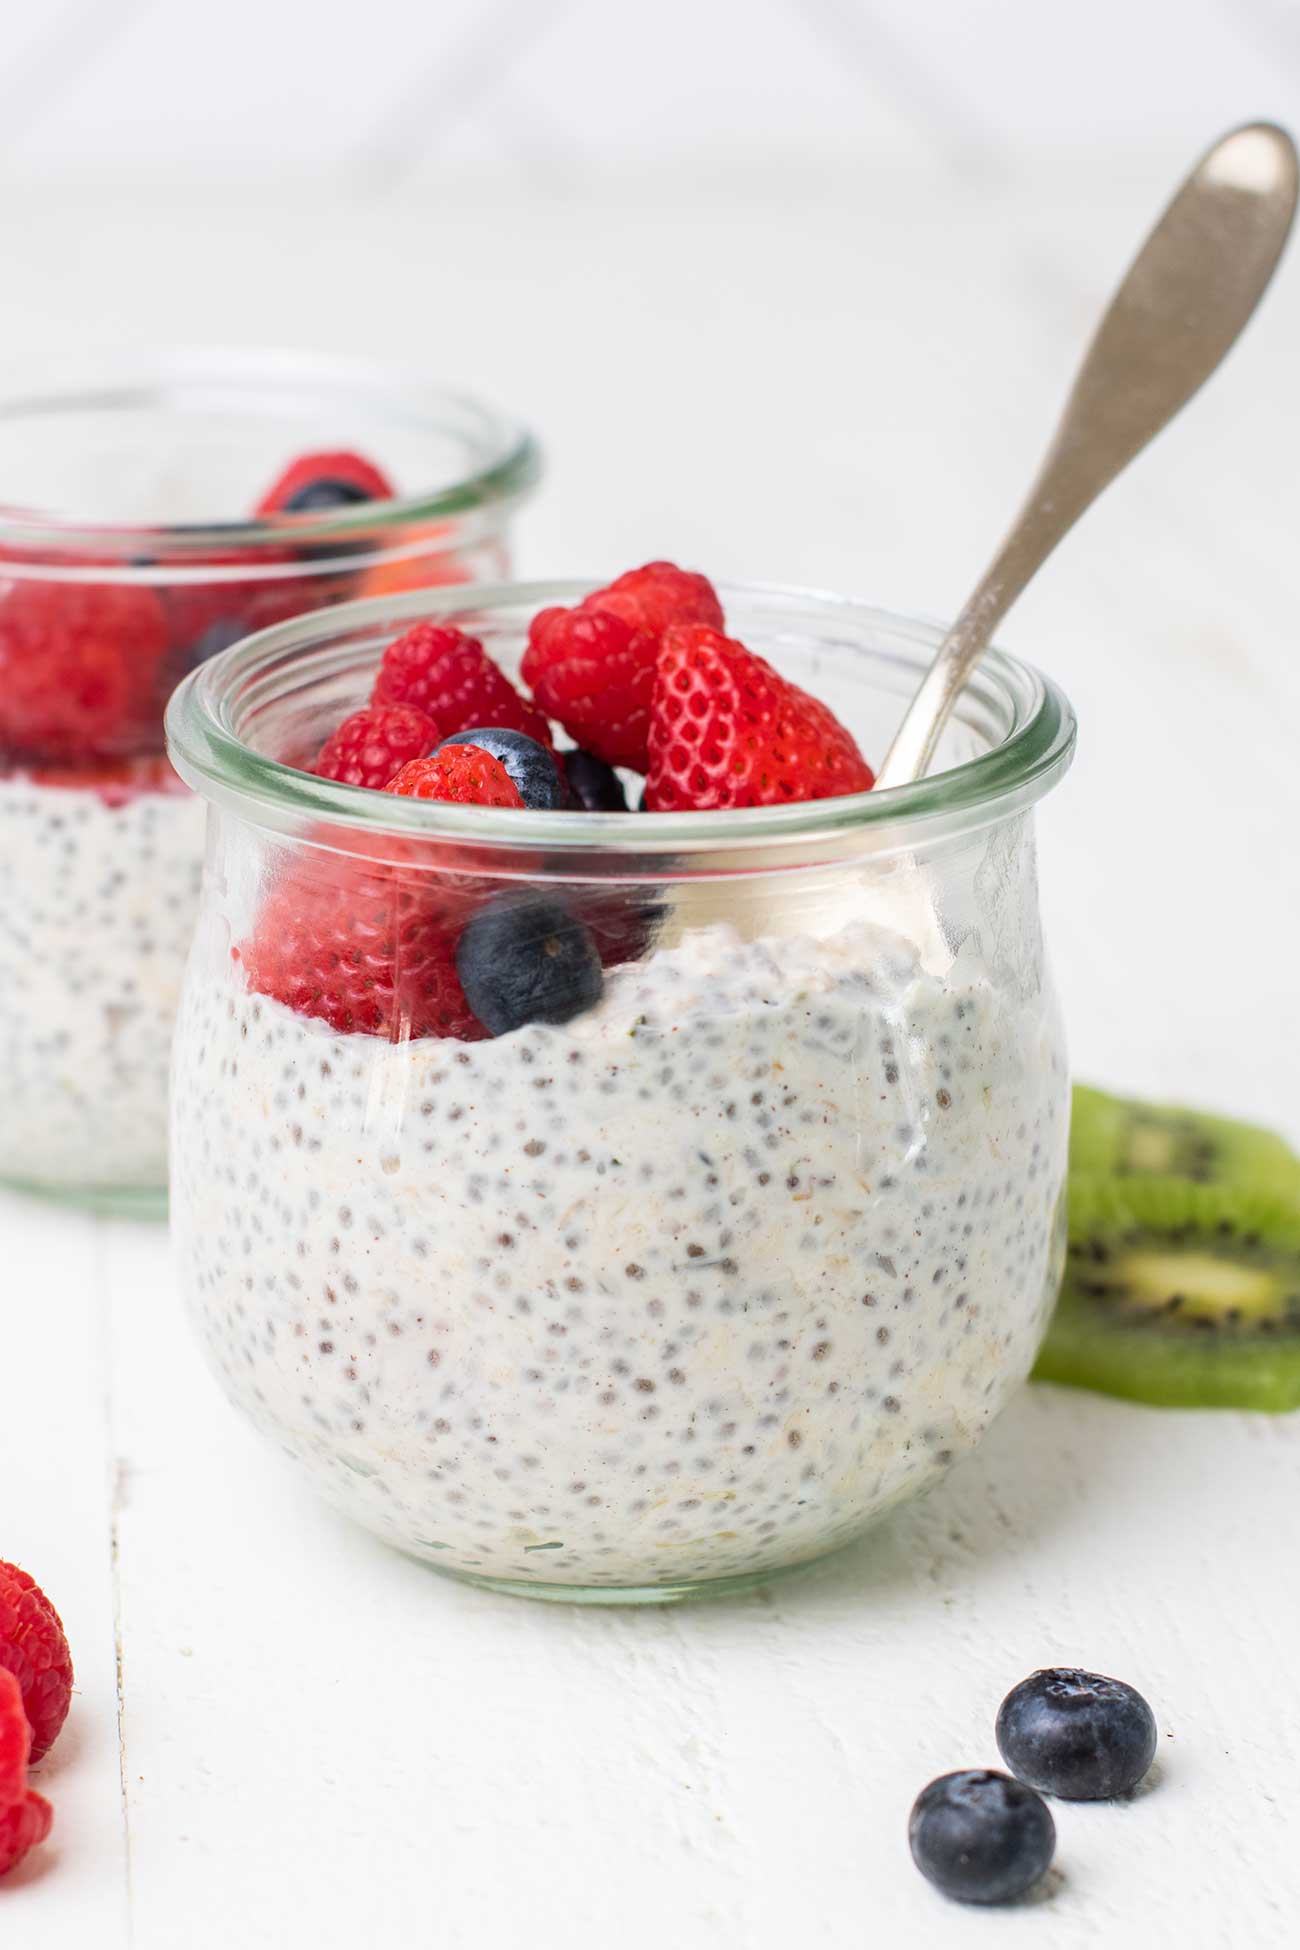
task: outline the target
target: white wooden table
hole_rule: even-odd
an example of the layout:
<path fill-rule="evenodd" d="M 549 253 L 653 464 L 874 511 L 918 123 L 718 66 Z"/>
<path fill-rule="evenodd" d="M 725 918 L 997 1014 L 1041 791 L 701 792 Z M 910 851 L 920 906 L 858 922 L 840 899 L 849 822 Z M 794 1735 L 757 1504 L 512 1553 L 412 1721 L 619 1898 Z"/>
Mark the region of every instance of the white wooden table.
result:
<path fill-rule="evenodd" d="M 321 1509 L 226 1408 L 180 1321 L 164 1232 L 0 1199 L 0 1553 L 31 1566 L 64 1612 L 81 1682 L 67 1731 L 39 1777 L 56 1806 L 55 1839 L 0 1889 L 0 1944 L 20 1950 L 340 1950 L 353 1944 L 735 1950 L 1031 1940 L 1038 1945 L 1293 1945 L 1300 1892 L 1300 1713 L 1293 1673 L 1299 1590 L 1300 1419 L 1159 1413 L 1045 1387 L 1029 1391 L 943 1489 L 834 1561 L 749 1599 L 670 1612 L 579 1611 L 498 1599 L 439 1580 Z M 602 573 L 663 553 L 718 572 L 849 589 L 901 607 L 950 612 L 1011 511 L 1099 301 L 1168 186 L 1158 171 L 1096 190 L 1063 176 L 1011 189 L 930 190 L 883 177 L 811 196 L 756 182 L 746 193 L 448 198 L 438 204 L 91 205 L 47 197 L 0 211 L 12 359 L 79 348 L 90 302 L 105 340 L 299 341 L 421 360 L 524 407 L 550 444 L 551 477 L 523 532 L 522 570 Z M 1295 474 L 1300 263 L 1292 263 L 1269 309 L 1213 389 L 1095 516 L 1015 617 L 1008 642 L 1054 669 L 1084 726 L 1078 766 L 1043 818 L 1044 897 L 1079 1071 L 1102 1082 L 1235 1108 L 1300 1134 L 1297 998 L 1300 499 Z M 1131 1677 L 1156 1704 L 1163 1742 L 1153 1787 L 1129 1806 L 1060 1809 L 1059 1875 L 1044 1901 L 996 1914 L 947 1907 L 911 1869 L 904 1829 L 912 1794 L 939 1770 L 994 1761 L 992 1716 L 1003 1691 L 1036 1665 L 1067 1660 Z"/>

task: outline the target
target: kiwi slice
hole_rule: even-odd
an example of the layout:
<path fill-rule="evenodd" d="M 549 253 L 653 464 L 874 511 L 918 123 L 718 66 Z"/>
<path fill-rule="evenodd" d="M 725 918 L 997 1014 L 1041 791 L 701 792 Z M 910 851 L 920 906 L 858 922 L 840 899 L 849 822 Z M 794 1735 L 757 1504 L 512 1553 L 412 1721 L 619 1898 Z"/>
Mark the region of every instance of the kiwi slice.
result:
<path fill-rule="evenodd" d="M 1035 1370 L 1036 1376 L 1160 1405 L 1237 1407 L 1281 1411 L 1300 1406 L 1300 1201 L 1265 1193 L 1136 1176 L 1121 1180 L 1071 1179 L 1068 1258 L 1060 1298 Z"/>
<path fill-rule="evenodd" d="M 1300 1159 L 1280 1136 L 1256 1126 L 1194 1110 L 1114 1097 L 1084 1085 L 1074 1086 L 1069 1162 L 1072 1174 L 1131 1180 L 1146 1177 L 1178 1178 L 1197 1185 L 1272 1189 L 1300 1198 Z"/>

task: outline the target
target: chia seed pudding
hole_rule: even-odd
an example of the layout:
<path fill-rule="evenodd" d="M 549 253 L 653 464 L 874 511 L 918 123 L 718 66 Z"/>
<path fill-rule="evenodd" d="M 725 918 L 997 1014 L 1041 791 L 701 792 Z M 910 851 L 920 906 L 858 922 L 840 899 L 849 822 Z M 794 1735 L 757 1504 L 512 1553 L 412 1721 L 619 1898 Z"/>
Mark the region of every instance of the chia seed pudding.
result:
<path fill-rule="evenodd" d="M 719 921 L 608 975 L 600 1005 L 562 1027 L 533 1024 L 477 1045 L 341 1034 L 247 988 L 228 952 L 199 952 L 179 1021 L 173 1144 L 173 1220 L 191 1308 L 226 1389 L 338 1506 L 390 1541 L 448 1570 L 526 1584 L 613 1587 L 687 1585 L 796 1564 L 841 1543 L 970 1450 L 1032 1364 L 1056 1288 L 1067 1110 L 1064 1059 L 1051 991 L 1007 986 L 966 950 L 940 972 L 900 933 L 859 921 L 833 936 L 747 939 Z"/>
<path fill-rule="evenodd" d="M 109 1172 L 116 1188 L 148 1190 L 166 1182 L 167 1078 L 171 1031 L 199 898 L 205 808 L 184 790 L 137 790 L 119 798 L 99 790 L 50 786 L 16 775 L 0 781 L 0 1137 L 0 1176 L 56 1189 L 103 1185 Z"/>

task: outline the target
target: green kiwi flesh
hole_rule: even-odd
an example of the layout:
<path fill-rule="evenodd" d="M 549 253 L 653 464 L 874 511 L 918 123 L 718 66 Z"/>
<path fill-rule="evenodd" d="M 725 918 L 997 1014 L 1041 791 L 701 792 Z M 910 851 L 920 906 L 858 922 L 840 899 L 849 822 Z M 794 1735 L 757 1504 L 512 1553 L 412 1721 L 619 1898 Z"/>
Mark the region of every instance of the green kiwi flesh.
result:
<path fill-rule="evenodd" d="M 1157 1176 L 1203 1185 L 1238 1186 L 1256 1191 L 1271 1187 L 1300 1199 L 1300 1158 L 1279 1135 L 1250 1124 L 1194 1110 L 1114 1097 L 1085 1085 L 1074 1086 L 1070 1152 L 1071 1174 L 1128 1179 Z"/>
<path fill-rule="evenodd" d="M 1069 1207 L 1069 1250 L 1060 1299 L 1035 1371 L 1037 1377 L 1161 1405 L 1234 1407 L 1280 1411 L 1300 1406 L 1300 1199 L 1138 1175 L 1108 1180 L 1071 1177 Z"/>

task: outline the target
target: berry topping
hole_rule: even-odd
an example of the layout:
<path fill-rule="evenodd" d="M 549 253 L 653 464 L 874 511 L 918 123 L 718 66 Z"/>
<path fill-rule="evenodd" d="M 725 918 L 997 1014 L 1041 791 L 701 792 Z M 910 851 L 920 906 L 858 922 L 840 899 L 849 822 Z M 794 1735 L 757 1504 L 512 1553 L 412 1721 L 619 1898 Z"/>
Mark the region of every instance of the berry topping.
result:
<path fill-rule="evenodd" d="M 552 753 L 526 734 L 508 729 L 480 727 L 463 732 L 443 741 L 440 751 L 459 746 L 472 746 L 496 759 L 513 781 L 525 807 L 537 810 L 555 810 L 566 806 L 567 791 Z"/>
<path fill-rule="evenodd" d="M 372 692 L 372 702 L 411 704 L 424 711 L 438 723 L 447 738 L 472 727 L 485 725 L 521 731 L 549 748 L 552 743 L 550 729 L 541 713 L 522 697 L 476 639 L 456 628 L 423 622 L 409 630 L 386 649 Z"/>
<path fill-rule="evenodd" d="M 497 759 L 475 746 L 446 744 L 433 756 L 414 760 L 403 767 L 383 789 L 391 794 L 429 800 L 520 809 L 525 801 L 504 766 Z"/>
<path fill-rule="evenodd" d="M 348 451 L 311 453 L 293 460 L 255 507 L 257 516 L 322 512 L 346 506 L 393 498 L 394 488 L 385 475 L 364 457 Z"/>
<path fill-rule="evenodd" d="M 994 1904 L 1012 1901 L 1033 1886 L 1050 1866 L 1055 1846 L 1055 1828 L 1050 1811 L 1037 1793 L 1018 1781 L 992 1769 L 952 1772 L 931 1782 L 916 1799 L 909 1821 L 909 1841 L 914 1862 L 928 1880 L 948 1896 L 961 1901 Z"/>
<path fill-rule="evenodd" d="M 647 758 L 647 738 L 657 650 L 656 638 L 616 615 L 580 609 L 551 608 L 542 611 L 531 623 L 528 646 L 521 665 L 523 676 L 547 713 L 560 720 L 569 734 L 606 763 L 644 769 Z"/>
<path fill-rule="evenodd" d="M 422 711 L 407 705 L 368 706 L 350 715 L 325 742 L 311 770 L 319 777 L 359 786 L 383 789 L 409 761 L 425 757 L 434 750 L 440 734 L 437 725 Z"/>
<path fill-rule="evenodd" d="M 702 810 L 762 806 L 838 796 L 870 789 L 874 777 L 851 736 L 826 706 L 780 676 L 767 662 L 712 628 L 675 624 L 665 635 L 658 660 L 649 737 L 650 757 L 645 802 L 649 811 Z"/>
<path fill-rule="evenodd" d="M 604 987 L 600 959 L 592 934 L 561 901 L 542 894 L 510 894 L 490 902 L 467 923 L 456 950 L 456 964 L 466 996 L 475 1014 L 494 1037 L 531 1022 L 564 1023 L 598 1002 Z"/>
<path fill-rule="evenodd" d="M 33 758 L 54 760 L 127 754 L 157 743 L 163 695 L 159 673 L 168 640 L 162 607 L 154 591 L 144 587 L 11 580 L 0 582 L 0 748 Z"/>
<path fill-rule="evenodd" d="M 39 1761 L 52 1745 L 68 1713 L 74 1674 L 68 1644 L 57 1611 L 27 1572 L 0 1560 L 0 1670 L 11 1673 L 18 1685 L 32 1734 L 31 1761 Z"/>
<path fill-rule="evenodd" d="M 161 592 L 169 638 L 167 669 L 172 686 L 193 669 L 246 636 L 323 607 L 350 593 L 339 577 L 309 576 L 293 571 L 263 578 L 244 578 L 172 583 Z M 268 567 L 291 559 L 268 552 L 211 559 L 203 565 L 214 569 L 254 563 Z"/>
<path fill-rule="evenodd" d="M 558 755 L 567 786 L 570 806 L 574 809 L 592 812 L 628 810 L 624 786 L 612 767 L 588 751 L 573 749 Z"/>
<path fill-rule="evenodd" d="M 1040 1669 L 1013 1689 L 1003 1702 L 996 1719 L 998 1749 L 1008 1766 L 1020 1780 L 1041 1791 L 1069 1800 L 1107 1799 L 1129 1792 L 1149 1771 L 1157 1747 L 1157 1729 L 1152 1711 L 1140 1693 L 1122 1681 L 1076 1669 Z"/>
<path fill-rule="evenodd" d="M 289 865 L 264 902 L 253 936 L 235 953 L 244 963 L 249 987 L 341 1032 L 370 1034 L 395 1042 L 429 1036 L 474 1041 L 486 1034 L 464 998 L 453 960 L 455 930 L 441 886 L 435 893 L 430 873 L 357 866 L 344 876 L 336 863 L 318 866 L 305 856 Z"/>
<path fill-rule="evenodd" d="M 559 719 L 575 740 L 605 762 L 645 771 L 648 762 L 647 735 L 658 648 L 664 631 L 674 623 L 697 623 L 722 628 L 724 613 L 708 579 L 661 560 L 626 573 L 605 588 L 592 592 L 575 609 L 551 608 L 540 612 L 532 623 L 521 673 L 548 714 Z"/>
<path fill-rule="evenodd" d="M 674 623 L 697 623 L 721 630 L 725 626 L 722 607 L 712 583 L 702 574 L 686 571 L 668 561 L 656 561 L 627 572 L 583 600 L 582 608 L 613 614 L 658 638 Z"/>
<path fill-rule="evenodd" d="M 94 791 L 107 809 L 121 809 L 143 794 L 158 793 L 187 796 L 188 790 L 164 754 L 147 754 L 128 758 L 78 761 L 55 764 L 21 765 L 13 768 L 14 772 L 38 785 L 65 790 Z"/>

